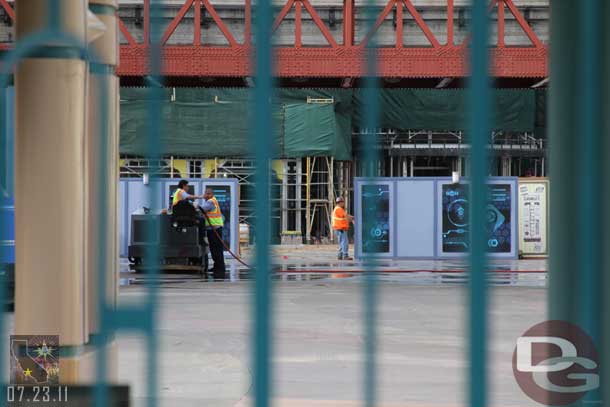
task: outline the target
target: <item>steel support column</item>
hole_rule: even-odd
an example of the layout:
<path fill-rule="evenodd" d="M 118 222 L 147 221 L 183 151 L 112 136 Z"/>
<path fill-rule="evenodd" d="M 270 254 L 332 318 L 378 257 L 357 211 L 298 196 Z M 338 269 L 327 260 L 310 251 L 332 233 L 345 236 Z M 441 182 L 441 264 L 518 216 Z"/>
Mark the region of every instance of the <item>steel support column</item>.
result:
<path fill-rule="evenodd" d="M 60 335 L 61 345 L 78 349 L 87 341 L 86 320 L 87 316 L 83 250 L 84 210 L 83 144 L 85 129 L 85 110 L 86 62 L 71 44 L 55 41 L 21 62 L 15 74 L 16 105 L 15 153 L 16 262 L 15 335 Z M 50 15 L 62 16 L 53 20 L 58 28 L 85 44 L 87 4 L 85 0 L 58 0 L 54 3 L 37 0 L 16 0 L 16 29 L 17 38 L 22 39 L 49 26 Z M 62 357 L 60 364 L 60 382 L 65 383 L 81 382 L 92 377 L 92 366 L 87 366 L 82 354 L 78 353 L 72 357 Z M 52 13 L 48 4 L 53 4 L 59 8 Z M 38 197 L 45 197 L 42 208 Z"/>
<path fill-rule="evenodd" d="M 104 298 L 106 308 L 111 310 L 115 308 L 118 294 L 119 250 L 118 211 L 119 202 L 118 191 L 119 176 L 118 172 L 119 142 L 119 82 L 115 72 L 118 61 L 118 24 L 115 15 L 118 8 L 117 0 L 89 0 L 89 8 L 105 26 L 105 32 L 90 44 L 91 55 L 89 67 L 88 93 L 87 135 L 85 139 L 85 215 L 85 262 L 88 292 L 88 333 L 100 339 L 109 328 L 102 326 L 100 315 L 100 297 Z M 116 377 L 118 368 L 117 354 L 114 350 L 114 341 L 99 344 L 111 348 L 104 359 L 107 364 L 106 370 L 109 378 Z"/>

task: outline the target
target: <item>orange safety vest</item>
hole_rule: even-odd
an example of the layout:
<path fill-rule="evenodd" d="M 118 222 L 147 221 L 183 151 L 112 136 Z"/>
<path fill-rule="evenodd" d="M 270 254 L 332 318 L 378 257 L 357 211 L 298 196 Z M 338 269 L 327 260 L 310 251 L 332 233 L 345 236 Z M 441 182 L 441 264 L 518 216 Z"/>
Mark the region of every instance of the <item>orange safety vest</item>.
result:
<path fill-rule="evenodd" d="M 341 208 L 340 206 L 336 206 L 333 211 L 332 221 L 332 225 L 333 229 L 338 230 L 349 230 L 349 223 L 345 209 Z"/>
<path fill-rule="evenodd" d="M 224 224 L 221 211 L 218 202 L 215 197 L 211 197 L 209 201 L 211 201 L 214 205 L 214 210 L 207 212 L 207 218 L 205 222 L 206 226 L 223 227 Z"/>

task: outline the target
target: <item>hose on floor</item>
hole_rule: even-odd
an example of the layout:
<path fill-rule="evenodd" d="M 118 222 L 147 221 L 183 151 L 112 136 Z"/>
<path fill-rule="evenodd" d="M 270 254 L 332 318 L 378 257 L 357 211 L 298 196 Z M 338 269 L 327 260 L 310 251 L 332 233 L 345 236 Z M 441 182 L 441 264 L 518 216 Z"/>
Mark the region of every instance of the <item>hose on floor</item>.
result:
<path fill-rule="evenodd" d="M 227 244 L 222 238 L 217 231 L 217 230 L 212 228 L 213 232 L 220 241 L 225 249 L 225 250 L 229 252 L 233 258 L 246 267 L 250 269 L 252 269 L 252 267 L 248 264 L 243 261 L 240 257 L 233 252 Z M 208 224 L 210 224 L 209 219 L 205 211 L 201 210 L 201 213 L 203 213 L 203 215 Z"/>

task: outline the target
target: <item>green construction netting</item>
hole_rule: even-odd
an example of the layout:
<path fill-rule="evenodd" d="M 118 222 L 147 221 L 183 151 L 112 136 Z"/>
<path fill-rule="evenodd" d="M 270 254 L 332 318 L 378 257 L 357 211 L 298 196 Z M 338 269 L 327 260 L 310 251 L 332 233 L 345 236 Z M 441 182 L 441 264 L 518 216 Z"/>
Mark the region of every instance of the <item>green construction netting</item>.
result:
<path fill-rule="evenodd" d="M 254 89 L 244 88 L 176 88 L 174 97 L 170 89 L 163 89 L 161 142 L 160 151 L 166 155 L 213 157 L 223 156 L 246 157 L 250 155 L 249 130 L 252 112 L 250 101 Z M 361 89 L 304 89 L 278 88 L 273 100 L 275 129 L 274 157 L 332 156 L 339 160 L 352 159 L 352 129 L 362 127 L 363 110 L 366 104 Z M 379 102 L 381 114 L 379 127 L 398 130 L 459 130 L 464 128 L 467 114 L 466 91 L 461 89 L 381 89 Z M 534 131 L 543 122 L 538 111 L 544 106 L 534 90 L 499 89 L 494 91 L 494 129 L 506 131 Z M 147 88 L 121 88 L 121 154 L 146 155 L 148 150 L 146 145 L 148 93 Z"/>
<path fill-rule="evenodd" d="M 535 134 L 537 138 L 547 139 L 547 126 L 546 122 L 547 116 L 547 107 L 548 93 L 546 89 L 542 89 L 535 92 L 536 98 L 536 107 L 535 130 Z"/>
<path fill-rule="evenodd" d="M 467 91 L 463 89 L 384 89 L 380 92 L 379 99 L 381 115 L 379 126 L 383 128 L 399 130 L 430 130 L 434 131 L 461 130 L 466 129 L 467 110 Z M 533 90 L 513 89 L 494 89 L 493 129 L 498 130 L 520 132 L 533 131 L 535 119 L 535 95 Z M 354 96 L 355 111 L 353 118 L 354 127 L 363 127 L 364 110 L 366 103 L 363 90 L 356 90 Z"/>
<path fill-rule="evenodd" d="M 161 153 L 169 155 L 185 155 L 207 157 L 229 156 L 244 157 L 250 155 L 249 130 L 252 112 L 249 97 L 253 94 L 250 89 L 218 88 L 177 88 L 173 99 L 171 91 L 165 92 L 162 106 Z M 338 90 L 289 90 L 279 89 L 273 99 L 275 142 L 272 147 L 274 157 L 332 156 L 340 160 L 351 159 L 351 92 Z M 121 93 L 121 139 L 120 150 L 122 154 L 146 155 L 147 109 L 147 90 L 143 88 L 122 88 Z M 308 103 L 308 97 L 313 100 Z"/>

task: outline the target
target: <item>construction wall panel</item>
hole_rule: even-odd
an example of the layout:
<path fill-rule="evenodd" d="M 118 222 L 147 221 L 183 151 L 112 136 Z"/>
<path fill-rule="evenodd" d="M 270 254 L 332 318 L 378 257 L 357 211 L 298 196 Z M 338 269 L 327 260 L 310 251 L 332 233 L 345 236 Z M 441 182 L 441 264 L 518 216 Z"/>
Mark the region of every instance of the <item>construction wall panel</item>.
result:
<path fill-rule="evenodd" d="M 396 236 L 397 244 L 396 255 L 400 258 L 412 257 L 421 258 L 433 258 L 435 254 L 435 246 L 434 231 L 436 227 L 435 220 L 435 208 L 434 201 L 435 181 L 428 179 L 399 180 L 396 184 L 396 205 L 398 209 L 396 219 Z"/>
<path fill-rule="evenodd" d="M 401 178 L 355 178 L 355 253 L 357 257 L 411 258 L 415 259 L 444 258 L 461 258 L 468 255 L 470 248 L 470 225 L 469 188 L 468 179 L 454 184 L 450 178 L 440 177 L 429 177 L 417 179 Z M 488 182 L 488 203 L 485 213 L 476 216 L 484 216 L 487 221 L 488 251 L 490 257 L 513 259 L 518 257 L 517 177 L 489 177 Z"/>

